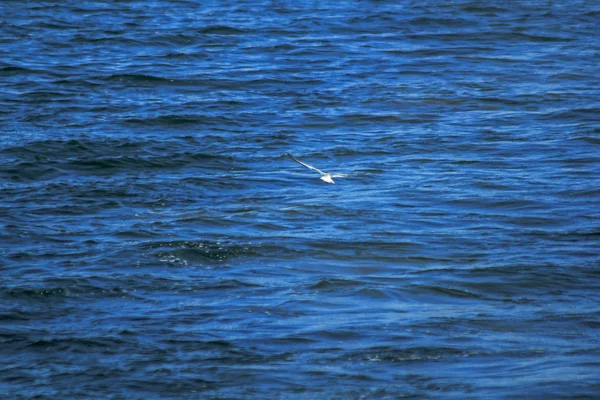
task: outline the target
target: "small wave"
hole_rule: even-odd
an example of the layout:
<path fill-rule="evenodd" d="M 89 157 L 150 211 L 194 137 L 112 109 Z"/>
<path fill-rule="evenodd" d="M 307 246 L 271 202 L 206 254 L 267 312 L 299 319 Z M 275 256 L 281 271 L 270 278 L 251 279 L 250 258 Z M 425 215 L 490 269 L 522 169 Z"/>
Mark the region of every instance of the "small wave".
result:
<path fill-rule="evenodd" d="M 108 81 L 115 81 L 133 83 L 169 83 L 173 80 L 166 78 L 160 77 L 146 74 L 114 74 L 104 78 Z"/>
<path fill-rule="evenodd" d="M 115 286 L 116 282 L 103 278 L 93 277 L 88 278 L 71 278 L 49 279 L 34 286 L 26 287 L 10 287 L 0 288 L 0 293 L 4 296 L 21 300 L 36 300 L 43 301 L 47 298 L 59 299 L 74 298 L 83 296 L 122 297 L 126 294 L 131 298 L 132 295 L 119 286 Z"/>
<path fill-rule="evenodd" d="M 11 76 L 40 73 L 39 72 L 39 71 L 28 68 L 21 67 L 17 66 L 6 66 L 0 68 L 0 76 Z"/>
<path fill-rule="evenodd" d="M 444 359 L 464 355 L 464 352 L 460 349 L 452 347 L 418 347 L 398 348 L 394 346 L 379 346 L 366 350 L 361 350 L 360 352 L 347 354 L 349 358 L 359 358 L 366 361 L 373 362 L 412 362 L 435 361 L 440 361 Z"/>
<path fill-rule="evenodd" d="M 63 338 L 41 339 L 33 341 L 28 345 L 29 347 L 51 349 L 54 351 L 67 351 L 87 353 L 95 349 L 115 349 L 120 347 L 127 342 L 117 337 L 108 337 L 67 337 Z"/>
<path fill-rule="evenodd" d="M 481 295 L 464 290 L 454 288 L 444 287 L 432 285 L 411 285 L 408 290 L 416 294 L 425 294 L 438 296 L 455 298 L 460 299 L 480 299 L 483 297 Z"/>
<path fill-rule="evenodd" d="M 21 145 L 7 147 L 1 150 L 0 149 L 0 154 L 10 155 L 21 158 L 30 155 L 41 157 L 48 154 L 57 153 L 65 154 L 66 153 L 79 153 L 90 150 L 85 141 L 77 140 L 44 140 L 42 141 L 36 141 Z"/>
<path fill-rule="evenodd" d="M 5 166 L 0 167 L 0 178 L 15 182 L 28 182 L 53 179 L 61 175 L 60 171 L 56 168 L 29 162 L 22 162 L 4 167 Z"/>
<path fill-rule="evenodd" d="M 341 119 L 350 123 L 360 123 L 364 124 L 377 123 L 388 123 L 392 124 L 401 123 L 406 123 L 407 121 L 405 116 L 396 115 L 388 114 L 359 114 L 355 113 L 353 114 L 348 114 L 341 117 Z"/>
<path fill-rule="evenodd" d="M 478 14 L 493 15 L 499 14 L 506 13 L 510 12 L 510 9 L 489 5 L 485 5 L 482 3 L 468 3 L 461 8 L 465 11 Z"/>
<path fill-rule="evenodd" d="M 147 126 L 170 126 L 193 125 L 215 125 L 224 124 L 240 126 L 238 122 L 228 117 L 216 115 L 213 116 L 209 115 L 163 115 L 163 116 L 144 118 L 130 118 L 123 121 L 124 123 Z"/>
<path fill-rule="evenodd" d="M 158 242 L 151 241 L 140 245 L 141 248 L 147 250 L 157 258 L 164 261 L 173 260 L 171 261 L 179 260 L 178 264 L 187 265 L 189 262 L 196 263 L 214 262 L 218 263 L 246 256 L 254 256 L 258 254 L 258 247 L 250 245 L 243 245 L 232 243 L 228 243 L 204 241 L 186 241 Z"/>
<path fill-rule="evenodd" d="M 0 177 L 17 182 L 54 179 L 70 172 L 89 174 L 123 171 L 135 172 L 149 169 L 178 168 L 202 162 L 204 167 L 211 167 L 220 168 L 232 164 L 231 158 L 192 151 L 181 151 L 183 147 L 195 148 L 194 143 L 182 143 L 178 140 L 173 141 L 170 151 L 167 147 L 171 146 L 164 142 L 159 143 L 152 140 L 138 142 L 127 139 L 98 140 L 82 139 L 80 140 L 58 140 L 38 141 L 5 148 L 0 151 L 0 156 L 5 157 L 5 162 L 0 167 Z"/>
<path fill-rule="evenodd" d="M 179 33 L 172 34 L 163 34 L 155 36 L 152 39 L 153 42 L 161 42 L 165 44 L 180 45 L 189 45 L 193 43 L 198 40 L 198 37 L 194 35 Z"/>
<path fill-rule="evenodd" d="M 49 21 L 39 22 L 36 24 L 36 28 L 40 29 L 59 30 L 64 30 L 73 28 L 74 29 L 78 28 L 75 24 L 67 23 L 53 19 L 53 21 Z"/>
<path fill-rule="evenodd" d="M 30 288 L 15 288 L 2 290 L 5 294 L 13 298 L 26 298 L 49 297 L 68 297 L 69 295 L 68 289 L 63 287 L 44 287 L 36 289 Z"/>
<path fill-rule="evenodd" d="M 595 121 L 600 113 L 600 108 L 592 107 L 587 108 L 575 108 L 567 110 L 557 111 L 559 112 L 554 111 L 547 113 L 542 114 L 540 118 L 544 120 L 549 120 L 560 119 L 571 120 L 580 122 L 587 119 Z"/>
<path fill-rule="evenodd" d="M 239 35 L 248 33 L 248 31 L 228 26 L 222 25 L 218 25 L 214 26 L 210 26 L 202 29 L 197 32 L 203 34 L 226 35 Z"/>
<path fill-rule="evenodd" d="M 458 28 L 471 26 L 474 24 L 467 20 L 459 18 L 445 18 L 423 17 L 415 18 L 408 21 L 409 24 L 418 27 L 454 27 Z"/>
<path fill-rule="evenodd" d="M 165 169 L 178 168 L 193 164 L 199 161 L 215 160 L 218 164 L 222 159 L 216 156 L 190 153 L 180 153 L 178 154 L 167 154 L 159 156 L 122 156 L 95 158 L 80 158 L 56 164 L 57 168 L 74 172 L 91 173 L 104 173 L 108 170 L 127 171 L 142 171 L 154 169 Z"/>
<path fill-rule="evenodd" d="M 321 280 L 315 284 L 309 286 L 309 289 L 314 290 L 322 291 L 326 292 L 335 291 L 342 289 L 350 288 L 364 285 L 364 283 L 362 282 L 351 280 L 335 278 L 331 279 L 325 279 Z"/>
<path fill-rule="evenodd" d="M 571 38 L 561 37 L 557 36 L 537 35 L 523 33 L 519 32 L 520 33 L 512 33 L 508 35 L 514 38 L 522 39 L 529 42 L 538 43 L 564 42 L 569 42 L 574 40 Z"/>

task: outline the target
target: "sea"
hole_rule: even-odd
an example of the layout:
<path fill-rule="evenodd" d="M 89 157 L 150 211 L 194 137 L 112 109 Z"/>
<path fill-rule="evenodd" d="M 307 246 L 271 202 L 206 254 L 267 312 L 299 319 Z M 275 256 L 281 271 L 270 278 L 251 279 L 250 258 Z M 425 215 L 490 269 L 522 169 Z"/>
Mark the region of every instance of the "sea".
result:
<path fill-rule="evenodd" d="M 600 399 L 600 4 L 597 0 L 289 1 L 95 0 L 91 1 L 3 0 L 0 4 L 0 398 L 6 399 Z M 331 184 L 287 155 L 326 173 L 348 174 Z"/>

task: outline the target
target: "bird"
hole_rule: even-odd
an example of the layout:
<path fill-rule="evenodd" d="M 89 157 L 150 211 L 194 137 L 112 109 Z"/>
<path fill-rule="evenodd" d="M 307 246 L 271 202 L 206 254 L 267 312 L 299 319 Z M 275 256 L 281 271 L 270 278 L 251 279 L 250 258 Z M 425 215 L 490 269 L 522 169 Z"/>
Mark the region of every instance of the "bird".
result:
<path fill-rule="evenodd" d="M 291 159 L 309 169 L 317 172 L 321 175 L 320 179 L 327 183 L 334 184 L 335 184 L 333 178 L 346 177 L 349 175 L 345 174 L 335 173 L 333 174 L 324 172 L 299 160 L 289 153 L 286 154 L 291 158 Z"/>

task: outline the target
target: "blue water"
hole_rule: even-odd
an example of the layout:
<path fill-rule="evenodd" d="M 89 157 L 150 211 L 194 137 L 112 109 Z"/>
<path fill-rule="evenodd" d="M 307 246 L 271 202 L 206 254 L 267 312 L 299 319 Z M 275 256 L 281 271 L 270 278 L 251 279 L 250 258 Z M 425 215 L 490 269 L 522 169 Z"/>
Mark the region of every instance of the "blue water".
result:
<path fill-rule="evenodd" d="M 267 1 L 5 1 L 0 4 L 0 394 L 7 399 L 129 398 L 256 399 L 503 398 L 599 398 L 600 390 L 600 4 L 596 1 L 402 1 L 311 2 Z M 351 174 L 330 185 L 286 156 L 288 152 L 321 170 Z"/>

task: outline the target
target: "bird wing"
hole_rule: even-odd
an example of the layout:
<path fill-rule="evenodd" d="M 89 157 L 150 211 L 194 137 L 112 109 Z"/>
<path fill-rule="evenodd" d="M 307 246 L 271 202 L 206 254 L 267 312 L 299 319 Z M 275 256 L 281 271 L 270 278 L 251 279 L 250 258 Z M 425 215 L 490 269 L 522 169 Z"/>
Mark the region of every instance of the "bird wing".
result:
<path fill-rule="evenodd" d="M 300 164 L 311 170 L 313 170 L 321 174 L 322 175 L 327 175 L 324 172 L 316 168 L 304 163 L 297 159 L 289 153 L 286 154 L 291 158 L 291 159 Z"/>
<path fill-rule="evenodd" d="M 332 174 L 332 177 L 336 178 L 340 177 L 338 178 L 343 178 L 348 177 L 348 174 L 336 173 Z"/>

